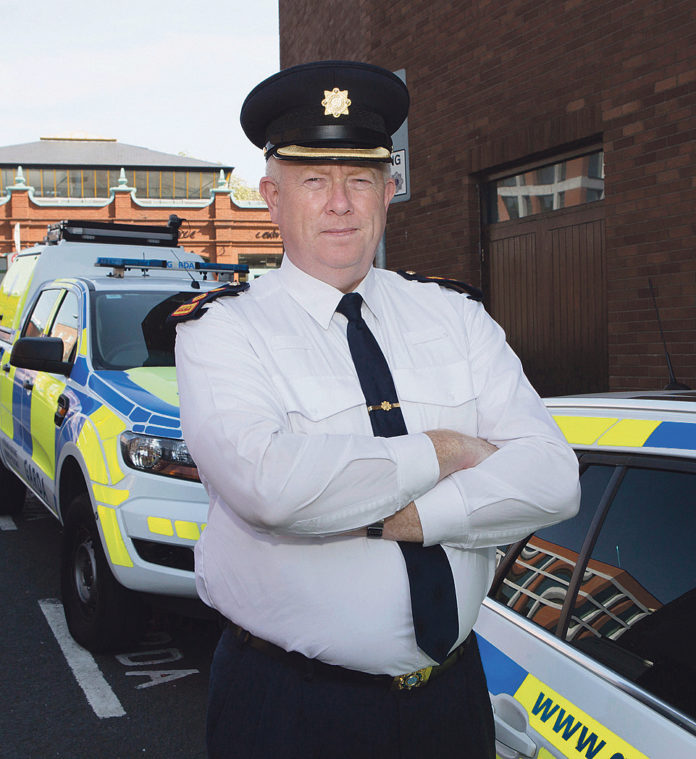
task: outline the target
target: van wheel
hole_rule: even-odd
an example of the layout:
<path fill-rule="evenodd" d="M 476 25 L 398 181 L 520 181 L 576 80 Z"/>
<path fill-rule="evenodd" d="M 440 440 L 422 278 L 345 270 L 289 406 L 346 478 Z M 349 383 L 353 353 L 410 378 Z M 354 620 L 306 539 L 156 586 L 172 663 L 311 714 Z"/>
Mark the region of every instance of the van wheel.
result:
<path fill-rule="evenodd" d="M 65 515 L 61 564 L 61 587 L 63 604 L 68 628 L 73 638 L 82 646 L 92 652 L 116 650 L 133 642 L 139 635 L 143 619 L 143 603 L 138 595 L 120 585 L 115 579 L 105 557 L 89 497 L 84 493 L 71 500 Z"/>
<path fill-rule="evenodd" d="M 26 487 L 20 479 L 0 461 L 0 514 L 4 515 L 15 516 L 21 512 L 26 498 Z"/>

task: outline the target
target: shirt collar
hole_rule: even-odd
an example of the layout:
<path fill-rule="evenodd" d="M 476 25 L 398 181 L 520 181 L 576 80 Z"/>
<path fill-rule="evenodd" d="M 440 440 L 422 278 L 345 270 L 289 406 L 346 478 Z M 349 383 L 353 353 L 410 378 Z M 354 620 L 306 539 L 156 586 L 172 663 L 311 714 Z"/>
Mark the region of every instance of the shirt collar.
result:
<path fill-rule="evenodd" d="M 287 293 L 319 324 L 325 329 L 328 328 L 337 306 L 343 295 L 340 290 L 324 282 L 313 277 L 294 265 L 288 256 L 284 254 L 279 272 L 282 285 Z M 360 283 L 355 291 L 361 294 L 366 304 L 374 314 L 375 289 L 373 268 L 371 267 L 366 276 Z"/>

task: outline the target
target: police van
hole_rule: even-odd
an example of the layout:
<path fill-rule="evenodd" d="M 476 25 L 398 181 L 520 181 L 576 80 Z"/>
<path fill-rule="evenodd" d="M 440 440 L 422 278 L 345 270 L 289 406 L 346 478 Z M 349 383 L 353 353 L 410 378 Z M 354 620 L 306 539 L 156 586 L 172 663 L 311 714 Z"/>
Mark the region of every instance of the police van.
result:
<path fill-rule="evenodd" d="M 662 392 L 549 399 L 545 402 L 579 458 L 582 490 L 581 507 L 575 519 L 541 530 L 516 544 L 500 548 L 495 578 L 476 625 L 496 723 L 498 759 L 687 759 L 696 755 L 696 557 L 696 392 Z"/>
<path fill-rule="evenodd" d="M 143 615 L 143 595 L 196 600 L 192 550 L 205 524 L 208 501 L 182 437 L 174 362 L 174 327 L 165 320 L 179 305 L 222 285 L 214 276 L 233 277 L 247 270 L 244 266 L 211 264 L 178 246 L 178 222 L 163 226 L 67 221 L 50 228 L 46 243 L 20 252 L 0 286 L 0 512 L 18 514 L 28 488 L 64 526 L 60 573 L 63 603 L 70 633 L 80 644 L 95 652 L 122 646 L 137 634 Z"/>

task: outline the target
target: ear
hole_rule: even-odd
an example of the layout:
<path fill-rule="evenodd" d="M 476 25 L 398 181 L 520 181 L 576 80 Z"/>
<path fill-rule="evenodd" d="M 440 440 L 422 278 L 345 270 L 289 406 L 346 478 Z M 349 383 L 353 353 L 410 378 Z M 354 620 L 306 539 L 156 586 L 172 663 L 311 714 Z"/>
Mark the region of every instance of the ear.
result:
<path fill-rule="evenodd" d="M 388 209 L 390 203 L 396 191 L 396 184 L 393 178 L 389 177 L 385 182 L 384 197 L 385 209 Z"/>
<path fill-rule="evenodd" d="M 259 191 L 267 205 L 273 222 L 277 223 L 276 217 L 278 193 L 279 192 L 277 182 L 272 178 L 268 176 L 265 176 L 261 178 L 259 185 Z"/>

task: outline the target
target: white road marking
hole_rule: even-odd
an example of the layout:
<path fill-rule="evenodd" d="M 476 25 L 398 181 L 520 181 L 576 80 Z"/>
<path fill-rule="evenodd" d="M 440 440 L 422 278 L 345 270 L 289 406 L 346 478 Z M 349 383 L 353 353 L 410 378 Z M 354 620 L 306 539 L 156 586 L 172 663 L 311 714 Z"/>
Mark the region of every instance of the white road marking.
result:
<path fill-rule="evenodd" d="M 46 599 L 38 601 L 41 609 L 77 681 L 96 715 L 100 718 L 123 717 L 126 713 L 118 699 L 105 679 L 91 654 L 75 642 L 69 633 L 65 619 L 62 605 L 57 599 Z"/>
<path fill-rule="evenodd" d="M 12 517 L 3 515 L 0 518 L 0 530 L 17 530 L 17 526 Z"/>
<path fill-rule="evenodd" d="M 146 671 L 139 671 L 125 672 L 126 676 L 145 676 L 149 678 L 149 682 L 146 682 L 136 685 L 136 689 L 143 689 L 170 682 L 190 675 L 199 673 L 198 669 L 184 669 L 182 670 L 168 670 Z"/>

